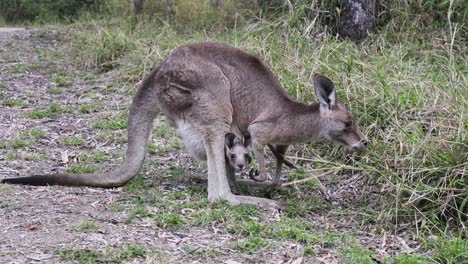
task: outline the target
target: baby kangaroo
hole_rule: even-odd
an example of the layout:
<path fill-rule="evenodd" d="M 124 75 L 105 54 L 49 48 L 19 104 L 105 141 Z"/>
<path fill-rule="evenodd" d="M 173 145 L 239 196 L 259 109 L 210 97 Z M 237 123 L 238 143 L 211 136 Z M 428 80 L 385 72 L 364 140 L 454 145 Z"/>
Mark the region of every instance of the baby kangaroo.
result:
<path fill-rule="evenodd" d="M 251 162 L 251 158 L 248 147 L 250 146 L 251 142 L 249 135 L 245 135 L 242 139 L 238 137 L 232 133 L 228 133 L 225 137 L 225 152 L 226 168 L 228 179 L 229 185 L 231 190 L 239 194 L 239 188 L 235 174 L 236 172 L 240 172 L 248 166 Z"/>

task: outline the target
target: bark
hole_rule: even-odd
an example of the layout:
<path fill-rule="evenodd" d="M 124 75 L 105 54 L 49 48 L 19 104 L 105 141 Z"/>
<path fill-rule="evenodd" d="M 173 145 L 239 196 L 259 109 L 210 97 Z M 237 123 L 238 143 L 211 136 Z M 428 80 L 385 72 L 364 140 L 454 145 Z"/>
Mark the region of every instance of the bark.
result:
<path fill-rule="evenodd" d="M 369 32 L 373 31 L 375 27 L 375 20 L 376 0 L 341 0 L 340 9 L 340 14 L 339 18 L 338 31 L 339 35 L 344 38 L 346 37 L 355 42 L 359 42 L 367 37 Z"/>

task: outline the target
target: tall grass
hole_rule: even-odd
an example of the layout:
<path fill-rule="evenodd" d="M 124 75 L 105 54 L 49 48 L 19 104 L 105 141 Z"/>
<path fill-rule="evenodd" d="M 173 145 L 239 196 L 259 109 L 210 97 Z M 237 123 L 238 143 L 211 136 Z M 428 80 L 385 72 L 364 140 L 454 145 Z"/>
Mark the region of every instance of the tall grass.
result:
<path fill-rule="evenodd" d="M 461 1 L 398 1 L 382 6 L 380 30 L 358 45 L 334 37 L 332 26 L 326 24 L 334 12 L 334 5 L 327 5 L 319 1 L 287 1 L 291 4 L 275 9 L 274 3 L 266 7 L 263 0 L 250 4 L 244 1 L 221 1 L 221 6 L 205 0 L 173 1 L 168 5 L 163 1 L 154 1 L 144 9 L 143 18 L 137 26 L 132 24 L 130 7 L 121 0 L 108 1 L 108 14 L 102 19 L 88 17 L 70 27 L 77 41 L 73 41 L 72 50 L 76 62 L 99 71 L 114 71 L 119 80 L 134 83 L 178 46 L 201 41 L 216 41 L 233 45 L 257 55 L 268 63 L 290 94 L 301 100 L 313 102 L 312 73 L 321 72 L 336 82 L 340 100 L 351 108 L 360 125 L 367 133 L 372 143 L 370 150 L 361 157 L 345 155 L 341 148 L 325 144 L 313 144 L 304 152 L 312 159 L 334 161 L 323 166 L 342 172 L 358 171 L 380 186 L 387 199 L 380 209 L 377 220 L 398 228 L 406 226 L 399 223 L 412 223 L 419 230 L 444 233 L 445 228 L 464 230 L 467 221 L 468 189 L 466 174 L 468 155 L 466 129 L 468 125 L 466 114 L 468 99 L 466 74 L 467 68 L 465 18 L 466 10 Z M 440 19 L 425 16 L 435 7 Z"/>

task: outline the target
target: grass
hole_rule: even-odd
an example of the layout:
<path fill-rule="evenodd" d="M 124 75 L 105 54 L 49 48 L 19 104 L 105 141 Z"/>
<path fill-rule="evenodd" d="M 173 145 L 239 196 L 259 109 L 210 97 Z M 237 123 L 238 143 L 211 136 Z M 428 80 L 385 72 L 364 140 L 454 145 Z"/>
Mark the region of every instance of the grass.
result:
<path fill-rule="evenodd" d="M 30 147 L 32 144 L 28 141 L 27 141 L 20 139 L 12 139 L 14 140 L 4 141 L 0 141 L 0 149 L 12 148 L 13 149 L 21 149 Z"/>
<path fill-rule="evenodd" d="M 23 107 L 27 105 L 27 103 L 21 100 L 13 99 L 5 99 L 2 101 L 2 105 L 4 106 L 13 107 Z"/>
<path fill-rule="evenodd" d="M 58 72 L 52 78 L 57 87 L 69 87 L 73 84 L 72 81 L 68 80 L 68 78 L 65 72 Z"/>
<path fill-rule="evenodd" d="M 96 166 L 92 164 L 73 164 L 67 169 L 67 173 L 79 174 L 82 173 L 82 174 L 93 173 L 97 171 L 97 166 Z"/>
<path fill-rule="evenodd" d="M 103 130 L 119 130 L 127 128 L 128 124 L 128 117 L 126 114 L 122 114 L 117 116 L 105 118 L 105 120 L 103 121 L 97 121 L 93 126 L 93 128 Z"/>
<path fill-rule="evenodd" d="M 70 113 L 71 109 L 61 106 L 57 104 L 51 104 L 48 109 L 36 110 L 32 111 L 28 113 L 28 117 L 34 119 L 53 118 L 57 116 L 62 113 Z"/>
<path fill-rule="evenodd" d="M 45 132 L 38 130 L 33 129 L 29 131 L 27 131 L 23 134 L 25 138 L 28 138 L 41 139 L 46 137 Z M 20 135 L 21 137 L 21 134 Z"/>
<path fill-rule="evenodd" d="M 63 90 L 61 88 L 57 87 L 51 87 L 49 88 L 48 88 L 47 92 L 51 94 L 56 95 L 63 93 Z"/>
<path fill-rule="evenodd" d="M 63 141 L 64 145 L 69 146 L 81 146 L 85 144 L 86 143 L 84 139 L 76 137 L 66 137 L 68 138 L 64 138 Z"/>
<path fill-rule="evenodd" d="M 462 263 L 468 259 L 468 239 L 461 237 L 448 238 L 440 237 L 435 237 L 435 240 L 426 242 L 426 246 L 430 248 L 436 248 L 437 250 L 434 255 L 434 260 L 440 263 Z"/>
<path fill-rule="evenodd" d="M 88 104 L 84 104 L 80 106 L 80 112 L 84 114 L 88 114 L 96 112 L 98 112 L 101 108 L 102 107 L 100 103 L 90 103 Z"/>
<path fill-rule="evenodd" d="M 58 254 L 61 260 L 72 260 L 77 262 L 81 264 L 84 263 L 103 263 L 113 261 L 107 255 L 98 251 L 94 250 L 83 249 L 81 250 L 72 249 L 68 249 L 66 250 L 62 250 L 58 252 Z"/>
<path fill-rule="evenodd" d="M 245 241 L 236 243 L 237 250 L 238 248 L 240 252 L 251 253 L 257 252 L 262 249 L 266 249 L 270 248 L 270 244 L 263 239 L 258 237 L 251 237 Z"/>
<path fill-rule="evenodd" d="M 93 232 L 97 230 L 97 225 L 95 221 L 90 221 L 85 219 L 77 225 L 72 227 L 72 230 L 80 232 L 87 233 Z"/>
<path fill-rule="evenodd" d="M 357 264 L 371 264 L 378 263 L 372 259 L 372 255 L 376 253 L 375 252 L 368 250 L 365 249 L 359 246 L 351 246 L 353 247 L 348 247 L 341 249 L 340 256 L 340 262 L 342 263 Z"/>
<path fill-rule="evenodd" d="M 146 256 L 161 255 L 158 251 L 154 250 L 142 245 L 130 244 L 120 248 L 116 247 L 108 247 L 106 250 L 100 251 L 92 249 L 79 249 L 71 248 L 57 251 L 57 254 L 61 260 L 67 260 L 85 264 L 94 263 L 126 263 L 131 260 L 140 259 L 146 257 Z"/>

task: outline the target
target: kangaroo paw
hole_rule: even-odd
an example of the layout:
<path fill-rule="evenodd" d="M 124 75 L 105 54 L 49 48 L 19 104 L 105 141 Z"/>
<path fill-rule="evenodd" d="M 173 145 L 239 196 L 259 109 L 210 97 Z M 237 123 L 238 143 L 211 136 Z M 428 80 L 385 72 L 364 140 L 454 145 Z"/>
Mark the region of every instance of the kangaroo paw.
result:
<path fill-rule="evenodd" d="M 258 169 L 255 169 L 255 170 L 252 168 L 249 173 L 249 177 L 253 180 L 259 182 L 263 182 L 267 180 L 267 177 L 265 173 L 262 173 L 259 175 Z"/>

